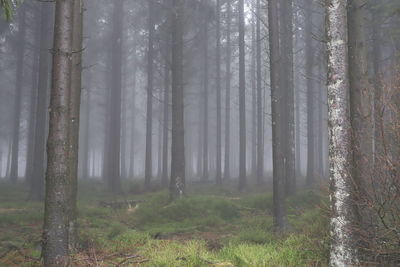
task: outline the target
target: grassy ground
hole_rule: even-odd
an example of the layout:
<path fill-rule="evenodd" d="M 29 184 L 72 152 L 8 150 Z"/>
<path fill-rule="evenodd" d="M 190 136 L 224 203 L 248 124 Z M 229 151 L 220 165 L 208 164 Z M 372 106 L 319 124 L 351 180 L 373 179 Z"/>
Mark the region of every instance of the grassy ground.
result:
<path fill-rule="evenodd" d="M 319 192 L 303 191 L 288 200 L 289 219 L 291 228 L 287 234 L 277 234 L 273 232 L 272 209 L 272 195 L 268 193 L 256 193 L 269 190 L 258 188 L 255 192 L 239 194 L 229 186 L 221 188 L 210 185 L 191 185 L 187 198 L 170 203 L 166 191 L 150 193 L 140 193 L 132 183 L 123 187 L 132 192 L 115 197 L 105 191 L 100 183 L 80 184 L 79 209 L 79 229 L 80 249 L 73 257 L 73 265 L 78 266 L 257 266 L 326 266 L 328 255 L 328 226 L 326 212 L 326 200 Z M 0 183 L 0 266 L 40 266 L 40 242 L 43 213 L 42 204 L 26 201 L 27 190 L 23 185 L 16 186 Z M 99 206 L 99 201 L 132 200 L 146 200 L 135 207 L 120 209 L 103 208 Z"/>

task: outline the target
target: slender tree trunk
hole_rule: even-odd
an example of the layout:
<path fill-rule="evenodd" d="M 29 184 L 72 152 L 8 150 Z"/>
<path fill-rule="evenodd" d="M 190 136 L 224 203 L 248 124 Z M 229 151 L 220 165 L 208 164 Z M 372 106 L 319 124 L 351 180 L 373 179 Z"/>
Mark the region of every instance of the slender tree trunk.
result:
<path fill-rule="evenodd" d="M 70 195 L 70 199 L 68 207 L 70 209 L 69 220 L 69 249 L 72 251 L 76 249 L 77 245 L 77 231 L 76 227 L 77 219 L 77 208 L 76 204 L 77 200 L 78 180 L 78 167 L 79 145 L 79 129 L 80 113 L 82 78 L 82 48 L 83 26 L 83 4 L 82 0 L 74 0 L 73 30 L 72 37 L 72 49 L 71 84 L 69 108 L 70 114 L 70 126 L 69 142 L 70 148 L 69 152 L 70 168 L 69 176 L 71 189 Z"/>
<path fill-rule="evenodd" d="M 136 89 L 137 77 L 136 79 L 137 73 L 137 68 L 136 49 L 136 45 L 135 43 L 134 51 L 135 55 L 134 60 L 134 64 L 132 72 L 133 77 L 132 88 L 132 97 L 131 104 L 132 102 L 131 113 L 132 120 L 131 123 L 132 123 L 131 130 L 131 138 L 130 157 L 130 163 L 129 170 L 130 178 L 134 178 L 135 172 L 135 136 L 136 112 L 135 107 L 136 109 Z"/>
<path fill-rule="evenodd" d="M 281 232 L 285 231 L 287 227 L 287 220 L 285 208 L 285 192 L 284 161 L 283 152 L 281 105 L 283 105 L 281 88 L 279 87 L 280 83 L 280 59 L 279 50 L 280 52 L 279 37 L 278 0 L 269 0 L 268 10 L 269 32 L 270 54 L 270 70 L 271 92 L 272 127 L 273 171 L 273 200 L 274 204 L 273 206 L 274 224 L 276 231 Z"/>
<path fill-rule="evenodd" d="M 53 10 L 48 3 L 40 3 L 40 39 L 38 47 L 40 47 L 39 64 L 39 71 L 38 88 L 36 108 L 35 138 L 33 155 L 34 153 L 33 164 L 32 177 L 30 180 L 30 188 L 29 199 L 38 201 L 43 199 L 44 191 L 45 162 L 46 156 L 45 146 L 47 134 L 47 129 L 46 125 L 47 119 L 46 115 L 47 111 L 49 79 L 49 49 L 51 41 L 50 42 L 49 26 L 51 23 L 51 17 L 53 13 Z"/>
<path fill-rule="evenodd" d="M 184 113 L 183 82 L 183 24 L 184 2 L 181 0 L 173 0 L 172 7 L 173 9 L 171 21 L 172 25 L 172 62 L 171 66 L 172 78 L 172 132 L 171 155 L 171 167 L 170 190 L 170 197 L 173 199 L 183 196 L 185 191 L 185 160 L 184 137 Z"/>
<path fill-rule="evenodd" d="M 262 71 L 261 59 L 262 55 L 261 48 L 261 5 L 260 0 L 257 0 L 256 11 L 257 16 L 256 17 L 256 51 L 257 71 L 256 75 L 257 81 L 257 175 L 257 183 L 260 184 L 263 182 L 264 170 L 264 135 L 263 126 L 264 118 L 263 103 L 262 80 L 262 74 L 261 69 Z"/>
<path fill-rule="evenodd" d="M 283 69 L 282 76 L 286 78 L 281 80 L 284 92 L 285 110 L 285 114 L 284 118 L 285 130 L 284 132 L 286 141 L 284 146 L 285 152 L 285 162 L 286 194 L 291 195 L 295 193 L 296 184 L 295 175 L 295 154 L 294 113 L 294 87 L 293 78 L 294 76 L 293 69 L 293 2 L 292 0 L 282 1 L 280 10 L 282 29 L 281 33 L 282 35 L 282 71 Z"/>
<path fill-rule="evenodd" d="M 208 181 L 209 171 L 209 162 L 208 139 L 208 105 L 208 82 L 209 77 L 208 72 L 208 23 L 209 19 L 208 14 L 205 16 L 204 31 L 204 78 L 203 83 L 204 87 L 203 118 L 203 144 L 202 142 L 203 148 L 203 171 L 202 178 L 203 182 Z"/>
<path fill-rule="evenodd" d="M 82 161 L 82 178 L 85 179 L 89 179 L 90 177 L 89 165 L 90 163 L 90 138 L 89 138 L 91 130 L 91 122 L 90 124 L 91 119 L 92 97 L 92 73 L 88 69 L 87 76 L 86 101 L 85 104 L 85 124 L 83 125 L 84 129 L 83 139 L 81 143 L 82 143 L 83 158 Z"/>
<path fill-rule="evenodd" d="M 216 48 L 216 85 L 217 95 L 216 99 L 217 115 L 217 135 L 216 150 L 217 148 L 216 155 L 216 184 L 221 186 L 222 182 L 222 156 L 221 131 L 222 126 L 221 125 L 221 32 L 220 11 L 221 9 L 220 0 L 217 0 L 216 5 L 217 3 L 216 12 L 216 37 L 217 41 Z"/>
<path fill-rule="evenodd" d="M 327 11 L 326 27 L 327 35 L 328 77 L 328 106 L 329 114 L 328 118 L 330 137 L 329 157 L 330 161 L 331 197 L 332 212 L 331 225 L 331 243 L 330 266 L 357 266 L 358 262 L 355 251 L 353 239 L 351 233 L 351 217 L 352 213 L 351 202 L 351 170 L 352 164 L 351 131 L 349 101 L 348 51 L 347 44 L 347 0 L 328 0 L 326 7 Z"/>
<path fill-rule="evenodd" d="M 231 5 L 229 0 L 226 4 L 227 6 L 227 20 L 226 25 L 227 23 L 226 36 L 226 91 L 225 102 L 226 100 L 225 109 L 225 150 L 224 155 L 225 153 L 224 164 L 224 179 L 229 179 L 230 175 L 230 104 L 231 98 L 230 100 L 231 82 Z"/>
<path fill-rule="evenodd" d="M 169 159 L 168 155 L 169 149 L 169 119 L 170 107 L 169 109 L 170 101 L 170 44 L 171 40 L 168 37 L 165 51 L 164 68 L 164 90 L 163 121 L 163 133 L 162 162 L 162 185 L 165 187 L 168 183 L 168 167 Z"/>
<path fill-rule="evenodd" d="M 120 175 L 120 158 L 121 126 L 121 111 L 122 69 L 121 63 L 122 61 L 122 49 L 123 27 L 123 0 L 116 0 L 114 4 L 113 14 L 112 49 L 111 59 L 112 69 L 111 81 L 112 89 L 110 101 L 110 111 L 109 136 L 110 140 L 108 140 L 108 162 L 104 163 L 109 165 L 108 167 L 108 173 L 107 177 L 110 189 L 114 192 L 121 192 Z"/>
<path fill-rule="evenodd" d="M 50 114 L 49 135 L 47 144 L 48 164 L 47 162 L 46 183 L 45 214 L 44 218 L 43 241 L 43 248 L 44 266 L 67 266 L 69 261 L 68 256 L 68 241 L 69 209 L 65 207 L 71 204 L 69 196 L 71 188 L 69 157 L 69 136 L 70 114 L 69 109 L 71 81 L 71 73 L 72 43 L 74 0 L 67 0 L 63 1 L 56 1 L 56 8 L 54 36 L 52 83 L 50 106 Z"/>
<path fill-rule="evenodd" d="M 245 76 L 245 40 L 244 17 L 244 0 L 239 0 L 238 3 L 239 15 L 238 19 L 239 27 L 239 128 L 239 153 L 240 157 L 239 164 L 239 191 L 243 191 L 246 186 L 246 128 L 246 117 L 245 94 L 246 87 Z"/>
<path fill-rule="evenodd" d="M 145 166 L 145 186 L 147 189 L 149 188 L 152 175 L 152 139 L 153 103 L 153 66 L 154 62 L 153 58 L 154 50 L 153 44 L 154 40 L 154 30 L 155 32 L 153 17 L 154 2 L 151 0 L 148 3 L 149 12 L 148 19 L 148 30 L 149 34 L 148 38 L 147 65 L 147 100 L 146 123 L 146 143 Z"/>
<path fill-rule="evenodd" d="M 258 157 L 257 148 L 257 108 L 258 108 L 257 103 L 257 83 L 256 78 L 257 80 L 256 73 L 256 32 L 256 15 L 253 14 L 251 25 L 252 34 L 251 43 L 251 71 L 250 69 L 251 77 L 252 107 L 252 114 L 251 119 L 252 123 L 251 138 L 251 176 L 255 178 L 257 175 L 257 155 Z"/>
<path fill-rule="evenodd" d="M 313 16 L 312 11 L 312 6 L 313 0 L 306 0 L 305 31 L 305 56 L 306 64 L 305 69 L 306 77 L 307 99 L 307 173 L 306 182 L 309 186 L 315 184 L 315 165 L 314 161 L 315 159 L 314 136 L 315 131 L 314 124 L 314 114 L 315 110 L 314 105 L 314 86 L 313 77 L 314 55 L 312 38 L 312 20 Z"/>
<path fill-rule="evenodd" d="M 30 99 L 29 115 L 28 126 L 27 149 L 27 155 L 25 177 L 27 182 L 29 185 L 33 175 L 34 148 L 35 136 L 36 112 L 37 105 L 38 85 L 38 76 L 40 49 L 40 23 L 41 18 L 40 9 L 36 9 L 34 15 L 34 30 L 33 30 L 35 38 L 34 41 L 35 46 L 33 49 L 33 59 L 32 66 L 33 64 L 32 75 L 32 79 Z"/>
<path fill-rule="evenodd" d="M 19 148 L 20 128 L 20 124 L 22 95 L 22 91 L 24 75 L 25 44 L 26 26 L 26 9 L 24 4 L 19 8 L 18 21 L 18 40 L 16 52 L 16 78 L 15 97 L 14 102 L 12 134 L 12 147 L 10 176 L 10 180 L 14 183 L 16 183 L 18 179 L 18 174 L 19 166 L 18 162 L 19 156 Z"/>

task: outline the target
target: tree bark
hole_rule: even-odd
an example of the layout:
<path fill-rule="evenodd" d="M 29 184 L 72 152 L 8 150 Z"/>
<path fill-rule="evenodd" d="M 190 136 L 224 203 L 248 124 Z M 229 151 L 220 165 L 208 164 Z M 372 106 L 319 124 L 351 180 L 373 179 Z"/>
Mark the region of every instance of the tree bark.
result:
<path fill-rule="evenodd" d="M 348 51 L 347 42 L 348 38 L 347 21 L 347 0 L 328 0 L 326 7 L 327 16 L 326 21 L 328 73 L 328 117 L 330 141 L 329 150 L 330 167 L 332 215 L 331 220 L 331 241 L 330 266 L 351 266 L 358 265 L 358 262 L 351 233 L 352 228 L 351 223 L 352 212 L 351 203 L 351 175 L 352 159 L 351 136 L 351 129 L 349 103 L 349 96 Z"/>
<path fill-rule="evenodd" d="M 74 0 L 58 1 L 56 3 L 54 35 L 52 82 L 50 105 L 50 112 L 49 135 L 47 143 L 47 149 L 48 159 L 46 177 L 46 187 L 45 210 L 43 237 L 43 248 L 44 266 L 68 266 L 68 234 L 69 212 L 68 205 L 70 205 L 69 193 L 71 189 L 69 161 L 69 130 L 70 114 L 69 110 L 71 79 L 72 38 L 73 26 L 73 14 Z"/>
<path fill-rule="evenodd" d="M 170 101 L 170 45 L 171 41 L 168 37 L 165 51 L 164 68 L 164 100 L 163 113 L 164 111 L 163 118 L 163 132 L 162 163 L 162 184 L 164 187 L 167 186 L 168 180 L 168 167 L 169 159 L 168 155 L 169 149 L 169 119 L 170 107 L 169 109 Z"/>
<path fill-rule="evenodd" d="M 208 25 L 209 17 L 208 12 L 205 17 L 204 28 L 204 64 L 203 68 L 204 73 L 203 82 L 204 89 L 203 102 L 203 143 L 202 141 L 203 149 L 203 168 L 202 181 L 204 182 L 208 181 L 209 171 L 209 166 L 208 135 L 208 106 L 208 82 L 209 77 L 208 72 L 208 33 Z"/>

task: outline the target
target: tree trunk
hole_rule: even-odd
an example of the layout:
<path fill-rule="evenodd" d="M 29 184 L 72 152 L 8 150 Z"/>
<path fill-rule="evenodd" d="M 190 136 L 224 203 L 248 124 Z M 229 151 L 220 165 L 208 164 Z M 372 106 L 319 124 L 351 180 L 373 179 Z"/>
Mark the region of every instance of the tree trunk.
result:
<path fill-rule="evenodd" d="M 262 76 L 261 72 L 262 68 L 261 61 L 262 54 L 261 47 L 261 5 L 260 0 L 257 0 L 256 11 L 257 16 L 256 25 L 256 51 L 257 71 L 256 75 L 257 83 L 257 140 L 257 183 L 260 184 L 263 182 L 264 170 L 264 130 L 263 132 L 264 124 L 263 100 L 262 83 Z"/>
<path fill-rule="evenodd" d="M 244 0 L 239 0 L 238 3 L 239 15 L 238 19 L 239 27 L 239 128 L 239 153 L 240 157 L 239 162 L 239 191 L 243 191 L 246 186 L 246 122 L 246 117 L 245 94 L 246 87 L 245 76 L 245 39 L 244 16 Z"/>
<path fill-rule="evenodd" d="M 257 19 L 256 14 L 253 14 L 251 25 L 252 36 L 251 39 L 251 68 L 250 72 L 251 74 L 251 83 L 252 101 L 251 108 L 252 114 L 251 119 L 252 123 L 251 136 L 251 176 L 255 178 L 257 177 L 257 155 L 258 157 L 257 150 L 257 109 L 257 90 L 256 56 L 256 21 Z"/>
<path fill-rule="evenodd" d="M 122 48 L 123 26 L 123 0 L 116 0 L 114 4 L 113 15 L 112 48 L 111 55 L 111 66 L 112 64 L 111 83 L 112 89 L 110 101 L 110 113 L 109 130 L 108 151 L 109 155 L 107 156 L 108 162 L 104 163 L 109 165 L 107 168 L 107 178 L 110 189 L 114 192 L 121 192 L 120 175 L 120 153 L 121 131 L 121 111 L 122 69 L 121 65 L 122 59 Z"/>
<path fill-rule="evenodd" d="M 82 79 L 82 48 L 83 26 L 83 4 L 82 0 L 74 0 L 73 30 L 72 37 L 72 50 L 71 83 L 70 99 L 69 101 L 70 123 L 69 146 L 70 144 L 69 159 L 70 169 L 69 176 L 71 189 L 70 196 L 70 201 L 68 206 L 70 214 L 69 215 L 69 247 L 70 251 L 74 251 L 77 246 L 77 232 L 76 228 L 77 214 L 77 208 L 76 204 L 77 200 L 78 180 L 79 135 L 80 112 Z"/>
<path fill-rule="evenodd" d="M 170 190 L 170 198 L 173 199 L 183 196 L 185 191 L 185 161 L 184 138 L 184 109 L 183 86 L 183 24 L 184 2 L 181 0 L 173 0 L 172 7 L 173 9 L 171 23 L 172 21 L 172 62 L 171 66 L 172 78 L 172 132 L 171 155 L 171 167 Z"/>
<path fill-rule="evenodd" d="M 133 179 L 135 175 L 135 136 L 136 112 L 135 107 L 136 109 L 136 95 L 137 77 L 136 79 L 137 73 L 137 68 L 136 47 L 136 43 L 135 46 L 133 50 L 135 54 L 134 59 L 134 64 L 132 72 L 133 79 L 132 86 L 132 97 L 131 104 L 132 102 L 131 113 L 132 120 L 131 123 L 132 123 L 131 130 L 131 138 L 130 157 L 129 174 L 131 179 Z"/>
<path fill-rule="evenodd" d="M 285 231 L 287 227 L 287 220 L 285 208 L 285 187 L 283 153 L 282 126 L 281 108 L 282 104 L 282 94 L 280 86 L 280 57 L 279 53 L 280 49 L 279 40 L 279 33 L 278 4 L 278 0 L 269 0 L 268 11 L 270 54 L 270 70 L 271 92 L 272 129 L 273 169 L 273 203 L 274 226 L 277 232 L 281 232 Z"/>
<path fill-rule="evenodd" d="M 313 0 L 306 0 L 305 29 L 305 56 L 306 64 L 305 69 L 306 77 L 307 99 L 307 171 L 306 182 L 309 186 L 315 184 L 315 167 L 314 158 L 315 154 L 314 141 L 314 135 L 315 131 L 314 126 L 314 102 L 314 86 L 313 77 L 314 55 L 312 38 L 312 17 L 313 19 L 312 10 L 312 6 Z"/>
<path fill-rule="evenodd" d="M 217 5 L 216 10 L 216 37 L 217 41 L 216 48 L 216 90 L 217 98 L 216 96 L 217 119 L 217 127 L 216 158 L 216 184 L 221 186 L 222 182 L 222 164 L 221 159 L 222 155 L 221 154 L 222 150 L 221 139 L 221 98 L 221 43 L 221 32 L 220 11 L 221 7 L 220 0 L 217 0 L 216 5 Z"/>
<path fill-rule="evenodd" d="M 204 88 L 203 117 L 203 144 L 202 142 L 203 148 L 203 168 L 202 181 L 204 182 L 208 181 L 209 171 L 209 162 L 208 139 L 208 105 L 208 77 L 208 38 L 208 25 L 209 17 L 207 13 L 206 15 L 204 25 L 204 70 L 203 68 L 204 73 L 204 77 L 203 84 Z"/>
<path fill-rule="evenodd" d="M 47 143 L 47 149 L 48 159 L 46 177 L 46 187 L 45 210 L 43 237 L 43 248 L 44 266 L 67 266 L 69 261 L 68 258 L 68 235 L 69 213 L 68 205 L 71 205 L 69 195 L 71 188 L 69 160 L 69 128 L 70 116 L 69 111 L 71 80 L 72 36 L 73 28 L 73 14 L 74 0 L 66 0 L 64 1 L 56 1 L 56 9 L 54 35 L 54 45 L 51 95 L 50 104 L 50 112 L 49 135 Z"/>
<path fill-rule="evenodd" d="M 19 8 L 18 21 L 18 39 L 16 51 L 16 81 L 14 105 L 13 115 L 14 113 L 12 128 L 12 147 L 10 177 L 11 182 L 16 183 L 18 179 L 19 163 L 18 165 L 19 155 L 19 148 L 20 128 L 20 124 L 22 95 L 22 91 L 24 75 L 24 68 L 26 27 L 26 9 L 24 4 Z"/>
<path fill-rule="evenodd" d="M 167 42 L 165 50 L 164 69 L 164 90 L 163 123 L 163 136 L 162 159 L 162 184 L 165 188 L 168 183 L 168 167 L 169 159 L 168 155 L 169 149 L 169 119 L 170 107 L 169 109 L 170 101 L 170 48 L 171 42 L 170 38 L 167 38 Z"/>
<path fill-rule="evenodd" d="M 293 62 L 293 2 L 292 0 L 282 1 L 280 10 L 282 30 L 281 32 L 282 52 L 282 77 L 286 78 L 281 80 L 282 90 L 284 92 L 285 110 L 283 119 L 285 126 L 284 132 L 286 141 L 284 146 L 285 154 L 285 173 L 286 183 L 285 188 L 286 194 L 291 195 L 295 193 L 296 184 L 295 175 L 295 146 L 294 123 L 294 103 Z"/>
<path fill-rule="evenodd" d="M 351 131 L 349 101 L 348 53 L 347 42 L 347 0 L 329 0 L 326 5 L 327 13 L 326 25 L 327 37 L 328 73 L 328 118 L 330 137 L 329 155 L 330 161 L 331 197 L 332 212 L 331 225 L 331 243 L 330 266 L 349 266 L 358 265 L 358 262 L 351 233 L 352 228 L 351 223 L 352 210 L 351 205 L 351 170 L 352 164 Z"/>
<path fill-rule="evenodd" d="M 38 201 L 43 199 L 44 190 L 45 162 L 46 157 L 45 146 L 47 134 L 47 129 L 46 125 L 47 119 L 46 115 L 47 111 L 49 79 L 49 49 L 51 40 L 50 39 L 50 27 L 53 10 L 48 3 L 40 3 L 40 42 L 38 47 L 40 47 L 39 64 L 39 71 L 38 88 L 36 108 L 35 141 L 33 151 L 34 156 L 33 161 L 32 177 L 30 180 L 30 188 L 29 199 Z"/>
<path fill-rule="evenodd" d="M 225 98 L 226 103 L 225 108 L 225 150 L 224 155 L 225 153 L 224 164 L 224 179 L 229 179 L 230 175 L 230 104 L 231 98 L 230 100 L 231 82 L 231 6 L 230 1 L 226 1 L 227 9 L 227 20 L 226 25 L 227 23 L 226 38 L 226 94 Z"/>
<path fill-rule="evenodd" d="M 151 179 L 152 175 L 152 139 L 153 103 L 153 67 L 154 49 L 153 45 L 154 39 L 154 30 L 155 32 L 153 17 L 154 2 L 151 0 L 148 3 L 149 12 L 148 17 L 148 30 L 149 34 L 148 38 L 147 65 L 147 100 L 146 123 L 146 137 L 145 172 L 145 188 L 149 189 Z"/>

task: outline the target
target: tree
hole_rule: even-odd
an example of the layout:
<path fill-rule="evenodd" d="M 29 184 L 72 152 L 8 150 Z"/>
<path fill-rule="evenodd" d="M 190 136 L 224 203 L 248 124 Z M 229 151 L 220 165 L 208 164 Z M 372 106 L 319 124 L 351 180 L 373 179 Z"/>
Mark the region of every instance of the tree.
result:
<path fill-rule="evenodd" d="M 171 66 L 172 80 L 172 132 L 171 155 L 171 167 L 170 190 L 170 198 L 173 199 L 183 196 L 185 191 L 185 161 L 184 138 L 184 110 L 183 87 L 183 24 L 184 4 L 184 0 L 172 0 L 171 25 L 172 23 L 172 62 Z"/>
<path fill-rule="evenodd" d="M 312 28 L 313 23 L 313 19 L 312 6 L 313 0 L 305 0 L 306 4 L 305 25 L 305 57 L 306 63 L 305 69 L 307 93 L 307 170 L 306 179 L 307 185 L 312 185 L 315 181 L 315 165 L 314 161 L 315 157 L 314 138 L 315 133 L 314 122 L 314 101 L 314 89 L 313 74 L 314 58 Z"/>
<path fill-rule="evenodd" d="M 209 83 L 209 76 L 208 45 L 209 39 L 208 34 L 209 26 L 208 28 L 209 19 L 209 15 L 207 7 L 206 9 L 204 21 L 204 40 L 203 38 L 204 45 L 203 50 L 204 48 L 204 52 L 203 73 L 204 71 L 203 82 L 204 89 L 203 96 L 203 149 L 202 153 L 203 157 L 203 171 L 202 178 L 203 182 L 208 181 L 209 171 L 209 165 L 208 136 L 209 130 L 208 115 L 209 103 L 208 105 L 209 91 L 208 87 Z"/>
<path fill-rule="evenodd" d="M 216 183 L 221 186 L 222 183 L 222 177 L 221 154 L 222 150 L 221 141 L 221 51 L 221 34 L 220 11 L 221 7 L 220 0 L 216 0 L 216 42 L 217 40 L 216 47 L 216 92 L 217 96 L 216 98 L 217 120 L 217 127 L 216 158 Z"/>
<path fill-rule="evenodd" d="M 83 4 L 82 0 L 74 0 L 73 22 L 72 43 L 72 48 L 71 85 L 69 105 L 70 119 L 69 132 L 70 130 L 69 139 L 70 148 L 69 151 L 69 161 L 70 167 L 69 177 L 71 185 L 71 191 L 69 197 L 70 198 L 68 208 L 70 209 L 69 220 L 69 246 L 70 250 L 76 249 L 76 244 L 77 232 L 76 228 L 77 214 L 77 208 L 76 204 L 77 200 L 78 180 L 78 163 L 79 141 L 79 130 L 80 114 L 82 77 L 82 49 L 83 27 Z"/>
<path fill-rule="evenodd" d="M 261 1 L 257 0 L 256 7 L 257 20 L 256 21 L 256 63 L 257 68 L 256 73 L 257 98 L 257 181 L 259 184 L 263 182 L 264 168 L 264 137 L 263 124 L 264 120 L 263 111 L 263 94 L 262 90 L 261 57 L 262 57 L 261 52 L 261 6 Z"/>
<path fill-rule="evenodd" d="M 292 0 L 282 1 L 280 9 L 281 21 L 280 23 L 281 27 L 281 36 L 282 50 L 281 54 L 282 56 L 281 66 L 282 76 L 281 83 L 283 94 L 283 98 L 285 102 L 285 109 L 282 115 L 283 115 L 285 140 L 284 150 L 285 158 L 285 175 L 286 181 L 285 190 L 288 195 L 294 194 L 296 185 L 295 174 L 295 152 L 294 119 L 294 86 L 293 79 L 294 77 L 293 68 L 293 1 Z"/>
<path fill-rule="evenodd" d="M 239 15 L 238 19 L 239 27 L 239 118 L 239 157 L 240 155 L 239 164 L 239 191 L 245 190 L 246 182 L 246 118 L 245 95 L 246 86 L 245 83 L 245 45 L 244 12 L 244 0 L 239 0 L 238 3 Z"/>
<path fill-rule="evenodd" d="M 46 140 L 46 124 L 47 120 L 46 118 L 48 98 L 49 76 L 49 66 L 50 62 L 49 58 L 50 36 L 49 32 L 51 32 L 50 27 L 53 10 L 48 3 L 40 2 L 40 35 L 38 47 L 40 48 L 39 61 L 38 88 L 36 108 L 35 138 L 33 150 L 33 164 L 32 177 L 29 179 L 30 183 L 30 188 L 29 199 L 38 201 L 43 199 L 44 192 L 44 186 L 45 168 L 46 162 L 45 158 L 46 154 L 45 148 Z"/>
<path fill-rule="evenodd" d="M 225 109 L 225 141 L 224 162 L 224 179 L 228 179 L 230 176 L 230 104 L 231 98 L 230 100 L 231 82 L 231 6 L 230 1 L 226 1 L 227 16 L 226 23 L 227 27 L 226 32 L 226 91 L 225 102 L 226 100 Z"/>
<path fill-rule="evenodd" d="M 16 82 L 13 115 L 14 113 L 13 122 L 12 133 L 11 160 L 10 179 L 13 183 L 17 182 L 19 166 L 18 162 L 19 158 L 19 150 L 20 128 L 21 107 L 22 97 L 22 91 L 24 75 L 24 64 L 26 25 L 26 10 L 25 5 L 20 7 L 18 17 L 18 40 L 16 52 Z"/>
<path fill-rule="evenodd" d="M 44 266 L 64 266 L 68 265 L 68 237 L 69 209 L 65 208 L 69 206 L 69 193 L 71 189 L 71 182 L 69 178 L 69 136 L 70 114 L 69 109 L 71 82 L 73 15 L 74 0 L 56 1 L 54 36 L 52 82 L 50 104 L 50 110 L 49 133 L 47 144 L 47 151 L 48 159 L 47 163 L 46 182 L 45 210 L 43 236 L 43 248 Z"/>
<path fill-rule="evenodd" d="M 153 63 L 154 53 L 154 46 L 153 48 L 155 27 L 153 15 L 154 11 L 154 4 L 153 0 L 149 0 L 148 3 L 149 14 L 148 15 L 148 40 L 147 63 L 147 95 L 146 128 L 146 144 L 145 167 L 145 187 L 148 189 L 150 185 L 150 182 L 152 174 L 152 132 L 153 110 L 153 69 L 154 61 Z"/>
<path fill-rule="evenodd" d="M 110 189 L 114 192 L 118 192 L 121 191 L 120 176 L 120 147 L 121 135 L 120 137 L 121 129 L 121 95 L 122 85 L 121 81 L 122 75 L 122 68 L 121 64 L 122 60 L 122 48 L 123 26 L 123 0 L 116 0 L 114 3 L 112 19 L 112 37 L 111 64 L 112 68 L 111 75 L 111 83 L 112 89 L 110 93 L 110 106 L 109 135 L 109 140 L 107 140 L 108 148 L 107 164 L 106 173 Z"/>
<path fill-rule="evenodd" d="M 348 46 L 347 45 L 348 38 L 347 21 L 347 0 L 328 0 L 326 7 L 327 18 L 326 21 L 327 45 L 328 75 L 328 119 L 330 136 L 329 157 L 330 161 L 331 197 L 332 212 L 331 223 L 331 242 L 330 266 L 348 266 L 357 265 L 358 262 L 354 246 L 354 241 L 351 234 L 351 219 L 353 211 L 351 205 L 351 174 L 352 160 L 351 137 L 351 130 L 349 102 Z"/>
<path fill-rule="evenodd" d="M 287 227 L 287 221 L 285 207 L 285 188 L 283 151 L 281 105 L 282 107 L 282 94 L 280 86 L 280 56 L 279 33 L 278 0 L 269 0 L 268 5 L 269 38 L 270 52 L 270 70 L 271 92 L 272 129 L 273 171 L 273 205 L 274 225 L 276 230 L 280 232 L 285 231 Z"/>

